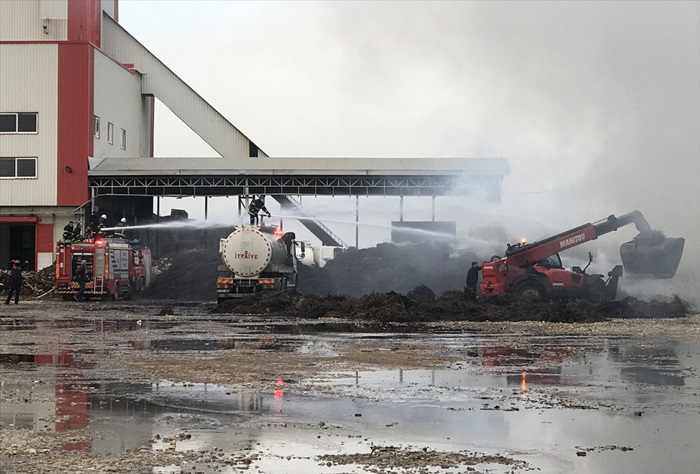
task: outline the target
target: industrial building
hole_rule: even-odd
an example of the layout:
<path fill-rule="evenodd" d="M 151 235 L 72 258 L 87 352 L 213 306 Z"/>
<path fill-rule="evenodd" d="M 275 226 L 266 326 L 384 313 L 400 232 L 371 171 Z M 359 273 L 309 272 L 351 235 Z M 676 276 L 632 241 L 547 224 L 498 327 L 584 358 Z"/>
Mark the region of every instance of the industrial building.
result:
<path fill-rule="evenodd" d="M 69 220 L 82 220 L 97 204 L 142 219 L 152 216 L 154 196 L 191 195 L 246 195 L 264 193 L 278 196 L 328 194 L 442 195 L 476 177 L 489 185 L 493 200 L 500 199 L 500 182 L 509 169 L 506 159 L 299 159 L 269 158 L 264 152 L 119 25 L 119 0 L 0 0 L 0 269 L 12 258 L 27 259 L 35 270 L 52 265 L 55 244 Z M 153 158 L 155 97 L 161 101 L 221 156 L 216 158 Z M 120 215 L 110 214 L 115 224 Z"/>

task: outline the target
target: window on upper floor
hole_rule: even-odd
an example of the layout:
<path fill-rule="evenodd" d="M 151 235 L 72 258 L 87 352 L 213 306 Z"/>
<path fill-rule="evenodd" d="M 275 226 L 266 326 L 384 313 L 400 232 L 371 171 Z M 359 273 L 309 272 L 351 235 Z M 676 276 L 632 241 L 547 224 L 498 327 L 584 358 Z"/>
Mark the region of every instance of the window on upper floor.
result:
<path fill-rule="evenodd" d="M 7 112 L 0 112 L 0 133 L 37 133 L 37 113 L 15 112 L 5 113 Z"/>
<path fill-rule="evenodd" d="M 93 126 L 94 138 L 99 139 L 100 137 L 100 117 L 96 116 L 94 116 L 94 122 Z"/>
<path fill-rule="evenodd" d="M 37 157 L 0 157 L 0 178 L 37 178 Z"/>
<path fill-rule="evenodd" d="M 112 123 L 110 122 L 108 122 L 107 138 L 107 142 L 111 145 L 113 144 L 113 138 L 114 128 Z"/>
<path fill-rule="evenodd" d="M 121 145 L 121 149 L 126 150 L 126 131 L 125 129 L 121 129 L 121 139 L 120 141 Z"/>

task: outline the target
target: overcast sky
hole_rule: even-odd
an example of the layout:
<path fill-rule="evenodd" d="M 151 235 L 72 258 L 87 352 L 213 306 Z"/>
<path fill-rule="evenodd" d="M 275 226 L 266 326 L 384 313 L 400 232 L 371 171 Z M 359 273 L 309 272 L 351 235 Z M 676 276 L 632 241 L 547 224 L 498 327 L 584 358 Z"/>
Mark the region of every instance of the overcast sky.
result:
<path fill-rule="evenodd" d="M 368 2 L 233 2 L 120 0 L 120 23 L 270 156 L 507 157 L 512 170 L 503 183 L 504 200 L 499 207 L 484 206 L 474 200 L 438 200 L 438 218 L 457 220 L 468 235 L 500 229 L 509 237 L 521 231 L 542 235 L 639 208 L 654 227 L 687 239 L 683 267 L 700 269 L 700 2 L 477 2 Z M 213 156 L 215 152 L 188 135 L 160 107 L 157 111 L 156 155 L 164 156 Z M 361 215 L 365 217 L 380 206 L 394 213 L 384 220 L 398 219 L 397 199 L 378 202 L 364 200 Z M 410 219 L 430 219 L 430 199 L 422 199 Z M 321 206 L 347 209 L 354 220 L 354 198 Z M 624 240 L 611 238 L 616 247 Z"/>

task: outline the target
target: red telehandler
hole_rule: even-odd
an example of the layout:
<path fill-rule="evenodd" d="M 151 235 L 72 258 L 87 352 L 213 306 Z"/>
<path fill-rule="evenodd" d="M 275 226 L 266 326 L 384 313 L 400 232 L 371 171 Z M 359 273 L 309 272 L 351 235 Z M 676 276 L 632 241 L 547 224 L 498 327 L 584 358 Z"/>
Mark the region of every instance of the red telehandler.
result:
<path fill-rule="evenodd" d="M 482 264 L 483 282 L 480 287 L 482 295 L 486 297 L 509 294 L 521 299 L 530 300 L 572 298 L 582 298 L 597 302 L 615 299 L 619 280 L 623 272 L 623 265 L 616 265 L 608 274 L 607 282 L 602 274 L 587 274 L 586 270 L 592 261 L 592 256 L 589 251 L 589 261 L 585 268 L 574 267 L 570 270 L 563 269 L 559 252 L 595 239 L 629 224 L 635 224 L 639 234 L 632 240 L 623 244 L 620 248 L 621 259 L 627 273 L 658 278 L 671 278 L 677 270 L 683 250 L 685 240 L 681 238 L 667 238 L 659 231 L 653 230 L 639 210 L 617 217 L 613 215 L 595 223 L 588 223 L 536 242 L 508 245 L 505 257 L 493 256 L 490 261 Z"/>

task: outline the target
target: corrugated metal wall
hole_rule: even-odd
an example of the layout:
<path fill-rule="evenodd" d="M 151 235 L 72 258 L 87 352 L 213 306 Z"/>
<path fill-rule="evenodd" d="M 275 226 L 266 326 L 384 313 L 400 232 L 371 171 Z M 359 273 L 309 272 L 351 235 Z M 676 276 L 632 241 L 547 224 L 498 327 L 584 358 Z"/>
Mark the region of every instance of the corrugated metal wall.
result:
<path fill-rule="evenodd" d="M 100 139 L 94 138 L 94 157 L 133 157 L 144 156 L 143 149 L 150 150 L 150 128 L 142 122 L 147 119 L 150 126 L 150 115 L 146 116 L 143 109 L 145 105 L 141 93 L 141 77 L 130 72 L 97 50 L 95 50 L 94 114 L 100 117 L 101 129 Z M 126 150 L 122 150 L 120 144 L 120 129 L 126 130 Z M 113 123 L 113 144 L 108 143 L 108 123 Z M 148 130 L 147 135 L 142 135 Z"/>
<path fill-rule="evenodd" d="M 0 112 L 38 112 L 37 134 L 0 134 L 0 157 L 37 157 L 37 179 L 0 179 L 0 206 L 19 205 L 35 206 L 42 205 L 56 205 L 57 129 L 57 92 L 58 46 L 54 44 L 6 44 L 0 46 Z"/>
<path fill-rule="evenodd" d="M 40 41 L 63 40 L 67 38 L 67 0 L 0 0 L 0 41 Z"/>
<path fill-rule="evenodd" d="M 109 55 L 126 64 L 134 64 L 135 69 L 144 74 L 143 94 L 152 94 L 164 104 L 213 148 L 225 158 L 245 158 L 249 156 L 250 143 L 247 137 L 242 133 L 175 74 L 119 25 L 107 17 L 103 18 L 103 38 L 102 49 Z"/>

